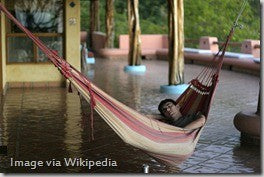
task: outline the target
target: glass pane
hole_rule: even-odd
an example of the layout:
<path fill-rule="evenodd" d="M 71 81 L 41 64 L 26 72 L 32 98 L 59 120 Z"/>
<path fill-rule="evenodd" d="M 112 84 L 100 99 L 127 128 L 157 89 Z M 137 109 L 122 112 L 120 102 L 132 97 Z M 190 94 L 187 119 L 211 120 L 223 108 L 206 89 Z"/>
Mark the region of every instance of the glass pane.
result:
<path fill-rule="evenodd" d="M 60 57 L 61 55 L 62 57 L 62 50 L 63 52 L 62 47 L 63 49 L 62 43 L 63 45 L 62 41 L 62 37 L 39 37 L 41 41 L 43 41 L 45 45 L 51 49 L 56 51 Z M 42 51 L 38 48 L 38 53 L 37 62 L 47 62 L 48 60 L 48 59 Z"/>
<path fill-rule="evenodd" d="M 16 18 L 27 28 L 32 32 L 37 33 L 52 33 L 50 32 L 62 33 L 63 31 L 63 0 L 14 0 L 14 9 L 13 13 L 14 13 Z M 19 30 L 15 25 L 11 27 L 13 28 L 12 32 L 20 32 L 20 28 Z"/>
<path fill-rule="evenodd" d="M 8 62 L 34 62 L 33 48 L 33 44 L 32 42 L 29 38 L 25 37 L 8 37 Z"/>

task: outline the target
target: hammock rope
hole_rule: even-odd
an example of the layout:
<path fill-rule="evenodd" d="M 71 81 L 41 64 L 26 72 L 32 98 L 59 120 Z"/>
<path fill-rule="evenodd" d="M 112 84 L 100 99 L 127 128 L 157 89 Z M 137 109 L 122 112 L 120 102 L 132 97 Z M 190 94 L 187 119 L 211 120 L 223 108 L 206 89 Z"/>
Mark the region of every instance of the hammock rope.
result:
<path fill-rule="evenodd" d="M 65 60 L 60 57 L 58 53 L 44 45 L 42 41 L 27 29 L 0 3 L 0 10 L 24 32 L 42 51 L 69 82 L 69 91 L 72 91 L 72 84 L 78 91 L 90 104 L 91 114 L 91 121 L 90 119 L 92 139 L 94 139 L 93 134 L 94 129 L 93 125 L 94 121 L 93 116 L 93 108 L 118 135 L 123 141 L 146 152 L 152 156 L 161 160 L 168 165 L 175 165 L 189 157 L 193 152 L 200 136 L 202 130 L 205 126 L 195 129 L 185 129 L 173 126 L 145 116 L 130 108 L 113 98 L 107 94 L 94 84 L 86 77 Z M 234 29 L 238 26 L 237 22 L 245 7 L 245 0 L 241 9 L 225 42 L 220 48 L 219 52 L 214 56 L 210 65 L 204 67 L 197 77 L 190 81 L 190 85 L 176 101 L 180 106 L 181 115 L 193 114 L 199 111 L 203 113 L 207 119 L 212 101 L 218 81 L 218 77 L 222 66 L 225 52 L 229 42 L 234 32 Z"/>

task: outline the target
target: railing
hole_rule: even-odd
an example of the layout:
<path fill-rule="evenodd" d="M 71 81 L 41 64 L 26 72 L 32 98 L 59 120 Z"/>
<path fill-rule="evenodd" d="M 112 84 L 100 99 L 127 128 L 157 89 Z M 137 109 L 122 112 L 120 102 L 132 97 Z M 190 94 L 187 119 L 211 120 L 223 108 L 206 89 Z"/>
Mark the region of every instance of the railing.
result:
<path fill-rule="evenodd" d="M 242 43 L 243 42 L 229 42 L 229 46 L 237 47 L 241 47 Z M 225 42 L 213 42 L 213 44 L 223 45 Z"/>
<path fill-rule="evenodd" d="M 185 43 L 199 43 L 199 39 L 185 39 Z"/>
<path fill-rule="evenodd" d="M 185 39 L 185 47 L 194 48 L 198 48 L 199 46 L 199 41 L 201 40 L 197 39 Z"/>

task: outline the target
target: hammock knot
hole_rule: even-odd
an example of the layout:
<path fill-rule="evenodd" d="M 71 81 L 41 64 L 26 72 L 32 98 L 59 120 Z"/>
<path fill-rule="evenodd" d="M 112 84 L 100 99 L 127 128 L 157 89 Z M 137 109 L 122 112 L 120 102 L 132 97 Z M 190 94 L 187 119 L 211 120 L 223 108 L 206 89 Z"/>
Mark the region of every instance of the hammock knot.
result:
<path fill-rule="evenodd" d="M 61 73 L 65 76 L 66 79 L 70 78 L 71 76 L 72 78 L 71 68 L 69 64 L 64 61 L 63 61 L 60 68 Z"/>
<path fill-rule="evenodd" d="M 90 95 L 90 104 L 92 111 L 96 105 L 95 99 L 94 98 L 94 94 L 91 87 L 92 87 L 90 82 L 87 82 L 87 87 L 88 85 L 87 89 L 88 87 L 88 91 Z"/>

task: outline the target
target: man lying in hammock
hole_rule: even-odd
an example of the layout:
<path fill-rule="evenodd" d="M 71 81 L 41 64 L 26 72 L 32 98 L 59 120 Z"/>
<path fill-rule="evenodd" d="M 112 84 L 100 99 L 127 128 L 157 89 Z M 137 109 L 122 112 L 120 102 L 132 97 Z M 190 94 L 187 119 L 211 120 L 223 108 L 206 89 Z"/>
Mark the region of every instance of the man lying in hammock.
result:
<path fill-rule="evenodd" d="M 158 109 L 163 117 L 164 118 L 160 120 L 162 121 L 178 127 L 189 129 L 195 129 L 200 127 L 204 125 L 205 121 L 206 120 L 204 115 L 203 115 L 199 112 L 196 114 L 192 114 L 184 116 L 181 114 L 179 105 L 177 105 L 175 101 L 171 99 L 166 99 L 161 101 L 158 107 Z"/>

